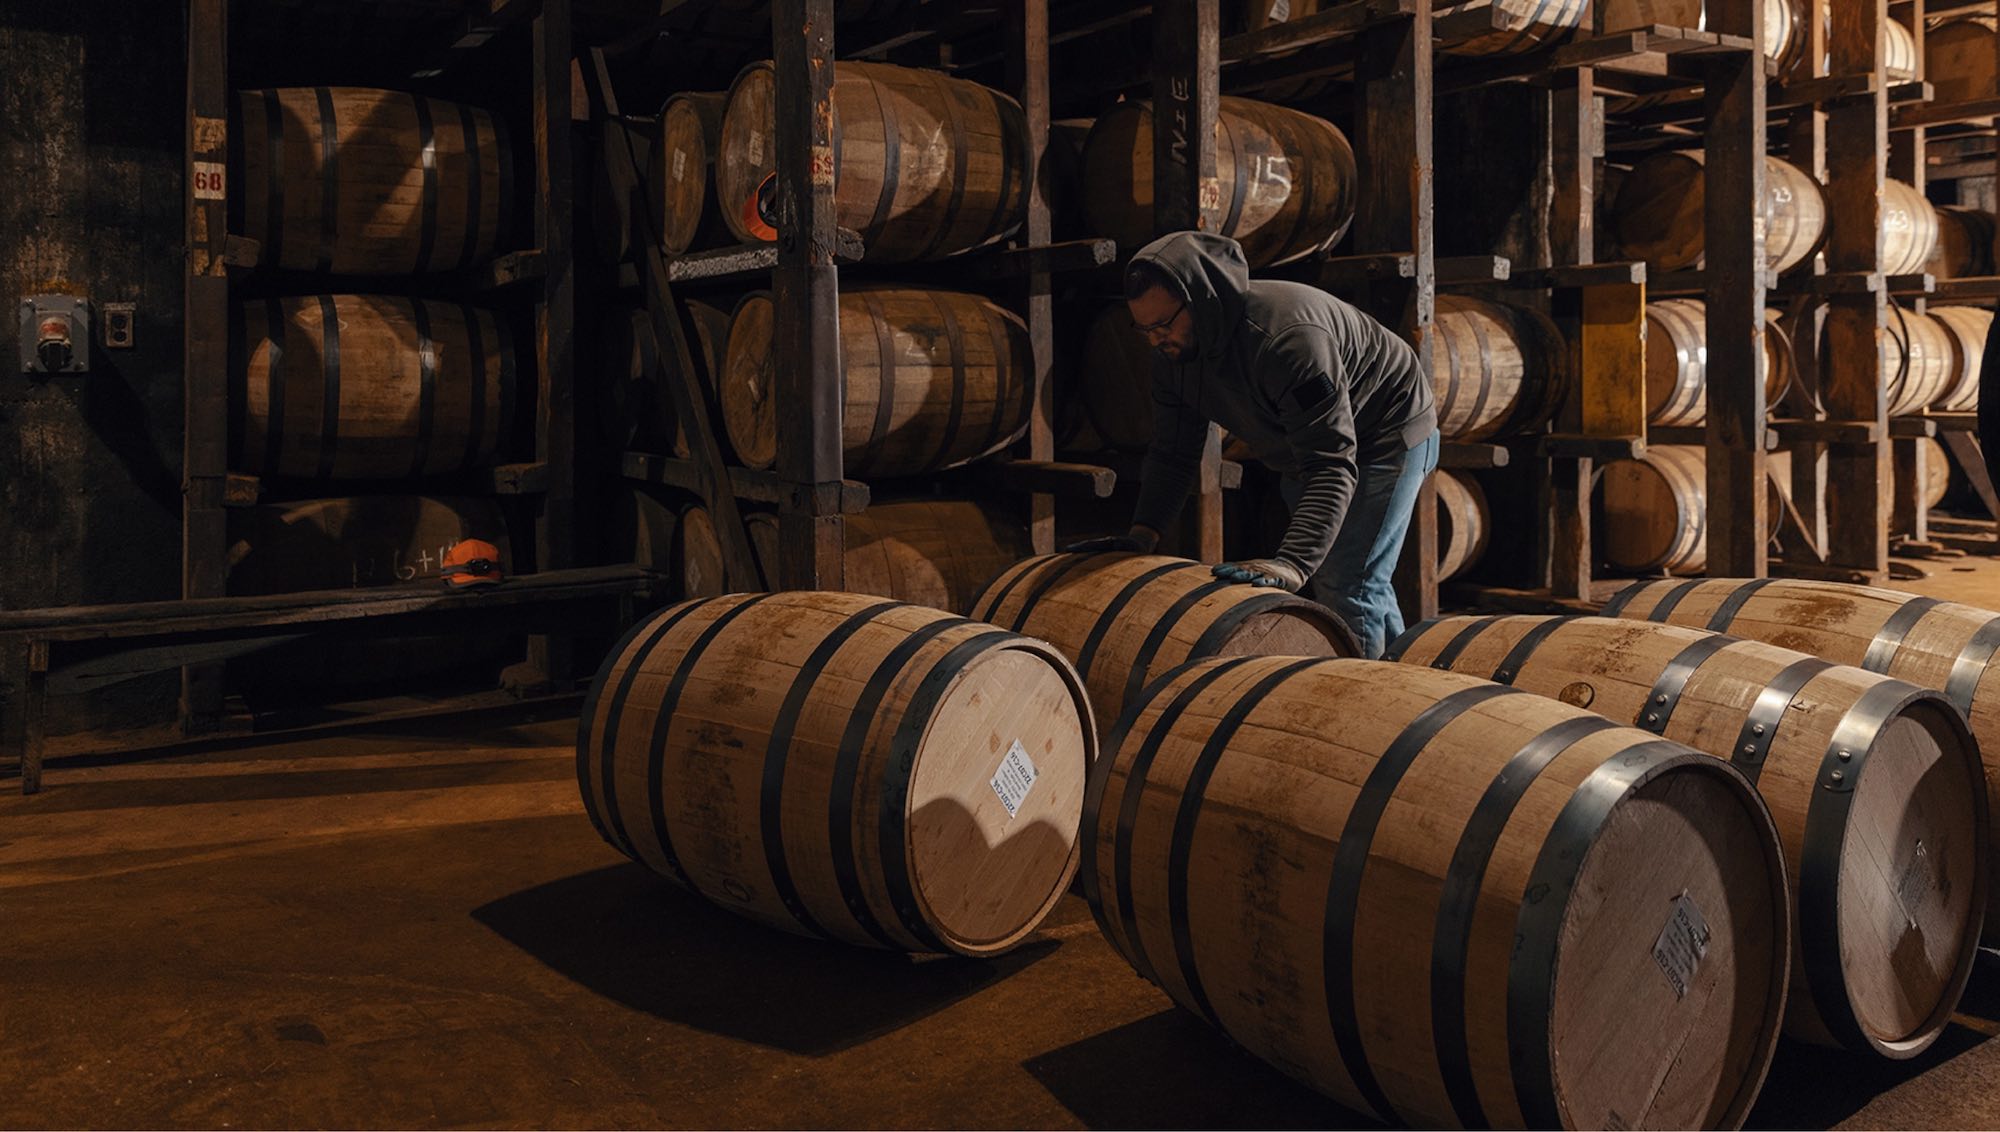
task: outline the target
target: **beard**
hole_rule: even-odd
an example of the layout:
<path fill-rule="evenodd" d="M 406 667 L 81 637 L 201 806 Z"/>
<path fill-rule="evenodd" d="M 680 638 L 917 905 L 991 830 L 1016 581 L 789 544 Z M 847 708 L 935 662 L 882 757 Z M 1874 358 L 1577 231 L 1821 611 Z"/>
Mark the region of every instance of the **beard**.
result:
<path fill-rule="evenodd" d="M 1177 362 L 1183 360 L 1184 351 L 1177 343 L 1166 342 L 1155 347 L 1156 352 L 1166 360 Z"/>

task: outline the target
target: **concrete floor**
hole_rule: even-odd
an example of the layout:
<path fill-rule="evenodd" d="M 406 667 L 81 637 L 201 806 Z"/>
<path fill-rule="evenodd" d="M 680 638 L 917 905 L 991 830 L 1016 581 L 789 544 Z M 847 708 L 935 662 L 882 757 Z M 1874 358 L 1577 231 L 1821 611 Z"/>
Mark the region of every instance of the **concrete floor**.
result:
<path fill-rule="evenodd" d="M 582 814 L 573 778 L 573 721 L 514 722 L 488 715 L 134 761 L 84 759 L 55 762 L 44 794 L 0 802 L 0 1126 L 1301 1127 L 1367 1124 L 1242 1054 L 1134 975 L 1100 938 L 1082 901 L 1070 897 L 1028 946 L 999 961 L 918 960 L 821 944 L 766 930 L 683 896 L 601 843 Z M 2000 1127 L 2000 956 L 1985 953 L 1958 1025 L 1919 1060 L 1889 1064 L 1811 1048 L 1782 1048 L 1753 1127 Z M 1931 576 L 1908 587 L 2000 608 L 2000 563 L 1973 559 L 1922 564 Z"/>

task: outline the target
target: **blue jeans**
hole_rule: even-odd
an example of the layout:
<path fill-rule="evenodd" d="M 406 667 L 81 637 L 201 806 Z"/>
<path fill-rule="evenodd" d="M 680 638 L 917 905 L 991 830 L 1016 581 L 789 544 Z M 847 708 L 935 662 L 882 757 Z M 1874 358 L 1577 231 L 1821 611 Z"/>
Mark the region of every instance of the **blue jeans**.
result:
<path fill-rule="evenodd" d="M 1424 479 L 1437 467 L 1440 437 L 1435 430 L 1424 442 L 1383 462 L 1361 465 L 1351 503 L 1323 564 L 1310 580 L 1310 596 L 1339 613 L 1359 639 L 1366 657 L 1375 658 L 1406 628 L 1393 586 L 1393 574 Z M 1281 480 L 1280 492 L 1289 510 L 1295 507 L 1304 487 L 1301 482 L 1288 475 Z"/>

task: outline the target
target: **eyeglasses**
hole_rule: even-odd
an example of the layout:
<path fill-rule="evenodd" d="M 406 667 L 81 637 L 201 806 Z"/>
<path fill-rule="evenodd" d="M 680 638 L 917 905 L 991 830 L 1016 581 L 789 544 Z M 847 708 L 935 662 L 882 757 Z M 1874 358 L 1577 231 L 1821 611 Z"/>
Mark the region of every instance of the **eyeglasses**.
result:
<path fill-rule="evenodd" d="M 1145 336 L 1150 337 L 1169 328 L 1187 307 L 1187 301 L 1183 299 L 1167 317 L 1156 322 L 1142 325 L 1133 320 L 1131 324 L 1135 331 Z"/>

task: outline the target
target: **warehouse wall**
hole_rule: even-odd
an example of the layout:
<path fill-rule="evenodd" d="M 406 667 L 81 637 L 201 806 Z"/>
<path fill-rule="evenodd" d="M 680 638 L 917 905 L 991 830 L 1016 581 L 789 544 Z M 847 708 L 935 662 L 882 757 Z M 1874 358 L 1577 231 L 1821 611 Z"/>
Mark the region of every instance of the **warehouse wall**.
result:
<path fill-rule="evenodd" d="M 0 608 L 11 609 L 173 598 L 179 592 L 182 303 L 183 6 L 178 3 L 80 0 L 35 5 L 10 1 L 0 4 L 0 167 L 11 175 L 0 205 L 0 287 L 10 309 L 0 328 L 0 514 Z M 93 301 L 138 303 L 134 349 L 104 350 L 93 320 L 89 373 L 36 379 L 20 372 L 16 310 L 21 297 L 39 293 L 78 294 Z M 171 717 L 179 681 L 170 675 L 51 703 L 51 730 L 130 726 Z"/>

